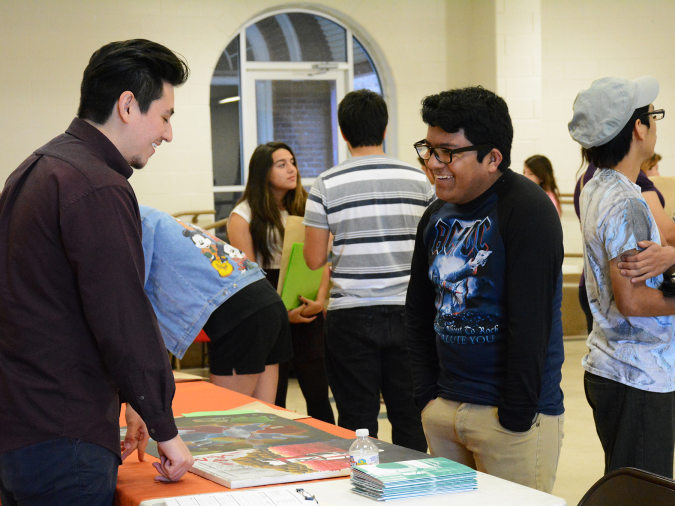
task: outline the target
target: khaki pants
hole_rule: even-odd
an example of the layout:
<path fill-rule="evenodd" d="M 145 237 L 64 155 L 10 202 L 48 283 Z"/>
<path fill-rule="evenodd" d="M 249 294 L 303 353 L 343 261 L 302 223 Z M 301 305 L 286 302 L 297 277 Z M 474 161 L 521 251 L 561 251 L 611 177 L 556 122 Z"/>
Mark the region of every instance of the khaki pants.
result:
<path fill-rule="evenodd" d="M 498 419 L 496 407 L 450 401 L 437 397 L 422 412 L 422 421 L 431 455 L 444 457 L 485 473 L 549 493 L 553 487 L 562 444 L 564 416 L 551 416 L 538 414 L 534 424 L 528 431 L 521 433 L 509 431 L 501 426 Z"/>

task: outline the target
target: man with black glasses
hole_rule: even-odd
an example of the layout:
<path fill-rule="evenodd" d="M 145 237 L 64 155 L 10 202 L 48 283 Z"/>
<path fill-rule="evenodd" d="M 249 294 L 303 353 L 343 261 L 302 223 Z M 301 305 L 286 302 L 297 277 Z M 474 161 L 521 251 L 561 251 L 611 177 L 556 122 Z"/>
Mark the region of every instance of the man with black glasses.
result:
<path fill-rule="evenodd" d="M 647 76 L 634 80 L 610 77 L 597 80 L 578 94 L 574 104 L 574 115 L 569 125 L 570 134 L 586 151 L 588 158 L 598 169 L 581 193 L 580 205 L 587 292 L 594 322 L 587 344 L 590 351 L 581 362 L 585 370 L 584 384 L 587 400 L 593 410 L 596 429 L 605 453 L 605 473 L 624 467 L 635 467 L 671 478 L 673 474 L 675 411 L 675 353 L 672 316 L 661 315 L 675 315 L 672 281 L 663 286 L 663 271 L 672 274 L 673 247 L 663 247 L 658 228 L 636 182 L 643 161 L 653 156 L 656 139 L 657 121 L 666 113 L 653 107 L 660 88 L 655 78 Z M 660 269 L 648 268 L 650 251 L 658 251 Z"/>
<path fill-rule="evenodd" d="M 538 186 L 509 169 L 513 129 L 505 101 L 493 93 L 478 86 L 430 95 L 423 100 L 422 117 L 428 128 L 426 137 L 414 147 L 435 177 L 437 200 L 427 209 L 418 227 L 406 305 L 406 332 L 415 386 L 415 399 L 422 412 L 424 430 L 432 455 L 442 456 L 490 474 L 550 493 L 553 487 L 563 435 L 563 397 L 560 385 L 563 356 L 561 309 L 563 245 L 561 225 L 555 207 Z"/>

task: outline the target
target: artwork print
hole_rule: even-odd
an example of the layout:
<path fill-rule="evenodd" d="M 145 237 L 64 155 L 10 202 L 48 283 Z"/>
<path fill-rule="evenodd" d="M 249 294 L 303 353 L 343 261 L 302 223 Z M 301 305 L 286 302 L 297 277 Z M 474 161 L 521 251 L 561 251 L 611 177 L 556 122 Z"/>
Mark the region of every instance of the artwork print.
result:
<path fill-rule="evenodd" d="M 331 444 L 336 437 L 305 424 L 266 413 L 248 413 L 244 414 L 175 418 L 179 434 L 196 460 L 191 472 L 231 488 L 236 488 L 292 482 L 349 475 L 349 456 L 342 439 L 337 445 Z M 145 451 L 158 458 L 156 442 L 151 442 Z"/>

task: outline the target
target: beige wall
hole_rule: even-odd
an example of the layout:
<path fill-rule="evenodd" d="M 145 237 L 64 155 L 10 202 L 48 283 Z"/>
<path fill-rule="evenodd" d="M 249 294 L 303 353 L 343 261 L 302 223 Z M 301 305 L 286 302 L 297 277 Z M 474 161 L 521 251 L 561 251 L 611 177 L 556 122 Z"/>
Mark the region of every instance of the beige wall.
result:
<path fill-rule="evenodd" d="M 497 93 L 505 99 L 508 105 L 514 128 L 514 140 L 511 155 L 511 167 L 518 172 L 522 172 L 523 160 L 534 154 L 541 127 L 541 19 L 540 0 L 516 0 L 506 1 L 502 0 L 496 4 L 496 45 Z"/>
<path fill-rule="evenodd" d="M 571 119 L 573 102 L 579 90 L 588 88 L 593 80 L 607 76 L 618 76 L 632 79 L 645 75 L 652 75 L 660 81 L 660 93 L 654 106 L 667 109 L 666 119 L 658 123 L 658 138 L 656 150 L 665 157 L 660 166 L 662 175 L 675 176 L 675 48 L 672 28 L 675 23 L 675 2 L 667 0 L 541 0 L 542 64 L 542 126 L 541 137 L 536 144 L 537 149 L 551 158 L 558 181 L 563 191 L 571 193 L 580 163 L 579 146 L 568 137 L 567 122 Z"/>
<path fill-rule="evenodd" d="M 193 0 L 189 2 L 162 0 L 84 0 L 80 1 L 0 2 L 0 98 L 0 144 L 3 154 L 0 175 L 2 181 L 33 150 L 65 129 L 76 113 L 82 72 L 92 52 L 109 41 L 140 37 L 155 40 L 184 55 L 190 64 L 192 74 L 187 84 L 176 91 L 176 113 L 173 120 L 174 142 L 161 147 L 146 168 L 135 173 L 131 180 L 140 202 L 171 212 L 192 209 L 212 208 L 211 145 L 209 107 L 209 83 L 220 53 L 245 23 L 262 12 L 288 3 L 268 0 Z M 395 121 L 390 127 L 399 157 L 411 162 L 415 161 L 412 143 L 423 137 L 426 130 L 419 117 L 420 100 L 423 96 L 447 88 L 449 83 L 457 86 L 468 84 L 464 64 L 453 65 L 452 73 L 448 63 L 457 57 L 456 46 L 464 45 L 461 59 L 470 62 L 476 76 L 494 81 L 493 63 L 483 69 L 478 58 L 470 58 L 472 49 L 466 45 L 470 34 L 468 22 L 478 9 L 494 11 L 493 0 L 469 2 L 434 0 L 399 1 L 381 0 L 321 0 L 308 4 L 292 4 L 329 13 L 343 21 L 362 37 L 383 64 L 382 70 L 390 76 L 386 89 Z M 482 41 L 474 50 L 490 60 L 490 45 Z M 450 29 L 456 23 L 462 30 Z M 489 27 L 487 41 L 492 36 Z"/>
<path fill-rule="evenodd" d="M 320 0 L 310 3 L 290 4 L 326 12 L 338 18 L 359 34 L 382 64 L 393 121 L 389 128 L 399 157 L 414 164 L 415 159 L 411 144 L 424 136 L 425 128 L 419 117 L 420 100 L 425 95 L 458 86 L 481 84 L 505 96 L 514 119 L 515 137 L 512 168 L 520 172 L 524 158 L 537 152 L 551 157 L 561 189 L 570 193 L 579 162 L 578 149 L 565 130 L 576 93 L 599 77 L 613 74 L 633 78 L 650 73 L 660 80 L 662 91 L 656 105 L 672 111 L 660 125 L 657 150 L 665 156 L 661 165 L 666 175 L 675 175 L 674 149 L 675 125 L 671 105 L 675 83 L 675 58 L 670 28 L 675 22 L 675 2 L 664 0 Z M 175 141 L 160 148 L 147 167 L 130 179 L 141 202 L 169 211 L 212 207 L 209 84 L 214 67 L 222 50 L 239 29 L 258 14 L 289 4 L 271 0 L 116 0 L 78 1 L 54 0 L 36 2 L 0 1 L 0 146 L 3 154 L 0 172 L 2 180 L 34 149 L 65 129 L 76 112 L 81 74 L 92 51 L 109 41 L 143 36 L 165 44 L 188 58 L 193 77 L 176 93 Z"/>

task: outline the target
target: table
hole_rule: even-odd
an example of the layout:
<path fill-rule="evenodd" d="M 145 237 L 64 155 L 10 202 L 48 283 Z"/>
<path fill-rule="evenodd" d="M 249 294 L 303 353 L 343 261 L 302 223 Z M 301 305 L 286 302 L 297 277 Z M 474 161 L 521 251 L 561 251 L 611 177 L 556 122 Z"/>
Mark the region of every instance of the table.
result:
<path fill-rule="evenodd" d="M 467 492 L 432 496 L 383 502 L 372 500 L 349 491 L 349 483 L 347 478 L 324 481 L 306 482 L 300 484 L 282 485 L 278 487 L 294 490 L 300 486 L 315 496 L 321 506 L 437 506 L 442 503 L 456 506 L 566 506 L 566 501 L 561 498 L 479 472 L 478 477 L 478 490 Z M 142 501 L 141 506 L 164 506 L 166 502 L 162 499 Z"/>
<path fill-rule="evenodd" d="M 115 506 L 164 506 L 163 498 L 187 495 L 228 491 L 229 489 L 188 472 L 178 483 L 157 483 L 153 479 L 157 473 L 150 463 L 158 460 L 146 454 L 146 463 L 139 463 L 134 452 L 119 469 Z M 478 490 L 448 495 L 398 500 L 392 503 L 396 506 L 428 506 L 451 502 L 453 506 L 481 506 L 485 505 L 522 506 L 565 506 L 566 502 L 560 498 L 482 473 L 478 473 Z M 250 397 L 218 387 L 206 382 L 177 383 L 173 407 L 175 417 L 187 412 L 232 409 L 255 401 Z M 385 503 L 375 501 L 350 492 L 349 478 L 336 478 L 327 480 L 306 482 L 301 484 L 279 485 L 284 488 L 296 488 L 300 486 L 315 495 L 321 506 L 374 506 Z M 354 432 L 310 418 L 297 420 L 340 437 L 351 439 L 355 437 Z M 126 423 L 121 416 L 121 424 Z"/>
<path fill-rule="evenodd" d="M 153 481 L 157 473 L 151 463 L 159 460 L 146 453 L 146 462 L 139 462 L 135 451 L 119 468 L 114 506 L 138 506 L 143 500 L 203 493 L 229 491 L 227 488 L 188 472 L 178 483 L 160 483 Z M 172 405 L 175 417 L 188 412 L 224 410 L 233 409 L 255 401 L 256 399 L 219 387 L 205 381 L 176 383 L 176 393 Z M 298 421 L 343 438 L 355 439 L 354 432 L 311 418 L 305 418 Z M 126 425 L 123 413 L 119 424 Z"/>

